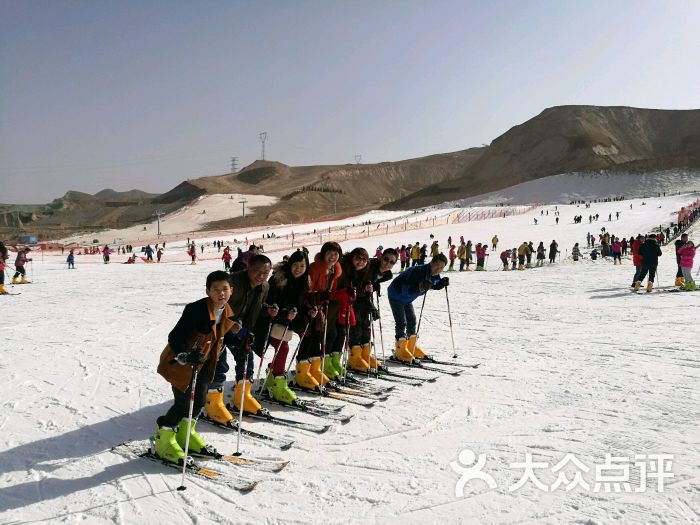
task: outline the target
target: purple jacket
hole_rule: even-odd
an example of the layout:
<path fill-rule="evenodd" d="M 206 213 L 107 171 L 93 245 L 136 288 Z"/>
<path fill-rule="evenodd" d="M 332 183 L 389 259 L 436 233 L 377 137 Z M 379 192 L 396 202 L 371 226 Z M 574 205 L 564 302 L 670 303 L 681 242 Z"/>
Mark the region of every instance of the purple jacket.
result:
<path fill-rule="evenodd" d="M 680 266 L 683 268 L 692 268 L 693 266 L 694 257 L 696 252 L 696 248 L 687 245 L 678 249 L 678 253 L 680 256 Z"/>

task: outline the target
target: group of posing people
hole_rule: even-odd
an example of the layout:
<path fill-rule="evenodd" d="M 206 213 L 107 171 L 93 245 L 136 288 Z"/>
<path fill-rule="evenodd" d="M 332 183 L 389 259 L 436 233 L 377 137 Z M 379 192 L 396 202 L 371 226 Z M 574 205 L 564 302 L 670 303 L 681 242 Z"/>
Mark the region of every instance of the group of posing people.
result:
<path fill-rule="evenodd" d="M 207 418 L 224 425 L 231 424 L 233 408 L 254 414 L 262 410 L 258 397 L 264 396 L 283 404 L 296 404 L 296 395 L 289 382 L 301 389 L 318 390 L 345 373 L 344 368 L 361 372 L 378 371 L 384 366 L 373 352 L 373 321 L 379 317 L 378 302 L 382 283 L 392 279 L 392 269 L 399 259 L 398 251 L 390 247 L 371 260 L 365 249 L 358 247 L 344 254 L 338 242 L 326 242 L 310 263 L 305 250 L 297 250 L 273 268 L 269 257 L 259 253 L 251 256 L 245 268 L 234 272 L 216 271 L 207 276 L 206 297 L 186 306 L 161 355 L 158 371 L 172 386 L 174 402 L 166 414 L 158 418 L 154 450 L 161 458 L 176 462 L 183 460 L 191 389 L 194 389 L 194 418 L 205 408 Z M 448 262 L 444 254 L 436 254 L 428 264 L 415 265 L 395 278 L 388 288 L 388 298 L 395 322 L 394 358 L 409 363 L 426 356 L 417 344 L 416 327 L 417 321 L 412 302 L 432 289 L 442 289 L 449 285 L 449 278 L 439 276 Z M 264 356 L 269 346 L 273 354 L 260 393 L 253 393 L 251 386 L 255 370 L 254 355 Z M 194 419 L 189 436 L 189 450 L 202 455 L 216 453 L 196 431 Z M 227 347 L 235 360 L 235 386 L 230 403 L 225 402 L 224 385 L 229 368 Z M 294 333 L 299 337 L 298 352 L 289 360 L 289 343 Z M 199 371 L 195 385 L 191 385 L 195 368 Z M 288 370 L 295 358 L 294 372 Z"/>

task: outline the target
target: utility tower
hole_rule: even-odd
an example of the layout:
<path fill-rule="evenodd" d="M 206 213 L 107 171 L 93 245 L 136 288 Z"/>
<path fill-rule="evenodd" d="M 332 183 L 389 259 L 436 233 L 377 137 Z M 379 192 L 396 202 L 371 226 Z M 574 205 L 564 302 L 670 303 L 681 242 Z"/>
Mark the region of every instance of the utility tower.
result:
<path fill-rule="evenodd" d="M 160 228 L 160 217 L 166 214 L 158 209 L 152 216 L 156 216 L 157 218 L 157 235 L 159 236 L 161 235 Z"/>
<path fill-rule="evenodd" d="M 362 159 L 362 155 L 355 155 L 355 160 L 356 164 L 360 164 Z"/>
<path fill-rule="evenodd" d="M 265 160 L 265 144 L 268 136 L 267 132 L 262 132 L 260 133 L 259 134 L 259 139 L 261 143 L 262 149 L 261 156 L 261 160 Z"/>
<path fill-rule="evenodd" d="M 238 202 L 242 204 L 242 218 L 245 219 L 245 205 L 247 201 L 245 198 L 241 200 Z"/>
<path fill-rule="evenodd" d="M 238 157 L 231 157 L 231 173 L 235 173 L 237 171 L 238 163 Z"/>

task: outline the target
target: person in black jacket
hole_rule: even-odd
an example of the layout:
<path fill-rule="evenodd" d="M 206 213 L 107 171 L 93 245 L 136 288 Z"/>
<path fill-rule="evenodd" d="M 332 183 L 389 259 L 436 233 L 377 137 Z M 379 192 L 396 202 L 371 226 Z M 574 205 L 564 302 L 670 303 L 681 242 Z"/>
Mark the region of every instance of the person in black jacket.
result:
<path fill-rule="evenodd" d="M 371 369 L 376 371 L 382 364 L 372 355 L 370 343 L 372 328 L 372 321 L 379 319 L 379 313 L 373 302 L 373 293 L 377 293 L 378 298 L 380 294 L 381 283 L 391 280 L 393 276 L 392 269 L 399 257 L 398 252 L 392 248 L 387 248 L 382 254 L 381 258 L 374 258 L 369 260 L 368 282 L 371 286 L 371 291 L 367 288 L 358 289 L 357 298 L 354 305 L 356 324 L 350 327 L 349 336 L 350 352 L 347 363 L 349 368 L 357 371 L 366 372 Z"/>
<path fill-rule="evenodd" d="M 269 317 L 274 318 L 278 312 L 276 307 L 267 305 L 266 301 L 269 288 L 267 281 L 272 267 L 271 262 L 265 255 L 256 254 L 250 260 L 246 269 L 230 274 L 232 293 L 228 303 L 242 328 L 236 335 L 236 341 L 228 346 L 235 359 L 235 370 L 236 386 L 232 397 L 235 408 L 239 410 L 242 397 L 244 411 L 253 414 L 259 413 L 261 406 L 251 393 L 251 383 L 255 370 L 253 350 L 259 352 L 265 343 L 267 331 L 256 332 L 257 321 L 263 308 L 267 309 Z M 226 373 L 229 369 L 226 352 L 221 352 L 217 364 L 216 373 L 207 398 L 207 413 L 209 417 L 225 425 L 231 420 L 230 413 L 216 411 L 216 416 L 210 412 L 210 402 L 216 394 L 217 398 L 226 378 Z"/>
<path fill-rule="evenodd" d="M 639 290 L 644 279 L 648 274 L 647 293 L 651 292 L 654 284 L 654 281 L 658 264 L 658 257 L 662 255 L 661 250 L 656 240 L 656 236 L 652 234 L 648 234 L 645 241 L 639 248 L 639 255 L 643 257 L 642 267 L 638 278 L 634 286 L 634 291 Z"/>
<path fill-rule="evenodd" d="M 279 305 L 279 311 L 273 322 L 270 338 L 270 343 L 274 352 L 263 387 L 270 397 L 281 403 L 294 404 L 297 396 L 288 386 L 286 375 L 286 363 L 289 350 L 289 342 L 295 332 L 301 339 L 308 330 L 318 311 L 305 300 L 310 287 L 310 281 L 308 273 L 309 262 L 305 252 L 297 249 L 287 260 L 275 265 L 272 276 L 269 281 L 268 303 Z M 263 311 L 258 321 L 265 329 L 269 325 L 270 318 L 267 312 Z"/>

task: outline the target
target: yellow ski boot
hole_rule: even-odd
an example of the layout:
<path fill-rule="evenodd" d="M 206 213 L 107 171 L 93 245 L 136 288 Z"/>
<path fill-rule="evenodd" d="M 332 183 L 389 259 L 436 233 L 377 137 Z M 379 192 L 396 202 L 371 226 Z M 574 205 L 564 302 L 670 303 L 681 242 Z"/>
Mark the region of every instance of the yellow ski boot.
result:
<path fill-rule="evenodd" d="M 309 361 L 301 361 L 297 363 L 295 378 L 296 383 L 299 387 L 311 390 L 316 390 L 319 388 L 319 384 L 316 380 L 311 374 L 310 370 L 311 364 Z"/>
<path fill-rule="evenodd" d="M 363 347 L 356 345 L 350 349 L 350 355 L 347 364 L 349 368 L 356 371 L 365 372 L 369 371 L 370 365 L 364 357 L 363 352 Z"/>
<path fill-rule="evenodd" d="M 417 344 L 417 335 L 411 335 L 408 340 L 408 349 L 415 359 L 422 359 L 426 357 L 426 354 L 422 350 Z"/>
<path fill-rule="evenodd" d="M 241 397 L 243 397 L 243 411 L 248 413 L 255 414 L 259 412 L 262 408 L 260 404 L 252 395 L 250 391 L 251 389 L 251 382 L 241 379 L 236 385 L 232 398 L 236 410 L 240 410 L 241 406 Z"/>
<path fill-rule="evenodd" d="M 234 418 L 223 402 L 223 388 L 218 388 L 216 389 L 210 389 L 207 394 L 206 401 L 206 413 L 207 417 L 221 424 L 226 425 Z"/>
<path fill-rule="evenodd" d="M 369 368 L 374 371 L 378 370 L 382 363 L 376 359 L 374 355 L 371 355 L 370 348 L 371 350 L 370 343 L 366 343 L 366 344 L 362 346 L 362 356 L 363 360 L 369 364 Z"/>
<path fill-rule="evenodd" d="M 394 356 L 397 360 L 408 363 L 412 363 L 414 358 L 412 353 L 408 349 L 408 340 L 405 338 L 401 338 L 396 341 L 396 344 L 394 352 Z"/>
<path fill-rule="evenodd" d="M 319 385 L 325 386 L 329 382 L 329 378 L 321 371 L 322 360 L 321 357 L 315 357 L 311 359 L 310 374 Z M 326 360 L 331 360 L 330 356 L 326 356 Z"/>

